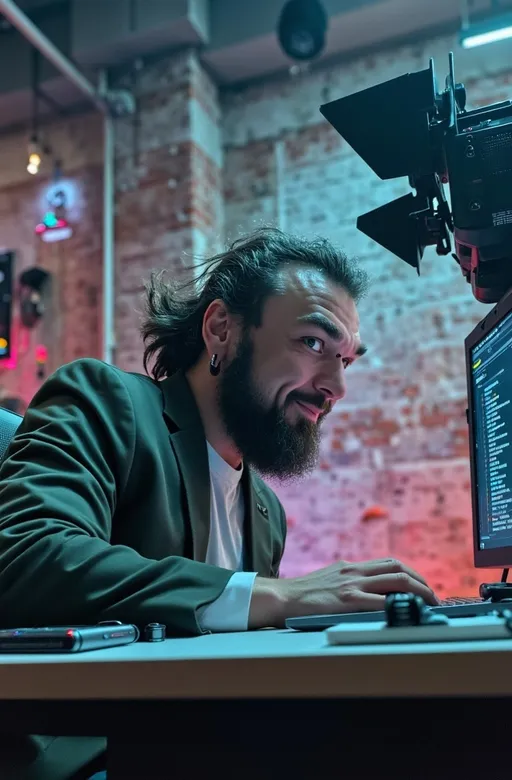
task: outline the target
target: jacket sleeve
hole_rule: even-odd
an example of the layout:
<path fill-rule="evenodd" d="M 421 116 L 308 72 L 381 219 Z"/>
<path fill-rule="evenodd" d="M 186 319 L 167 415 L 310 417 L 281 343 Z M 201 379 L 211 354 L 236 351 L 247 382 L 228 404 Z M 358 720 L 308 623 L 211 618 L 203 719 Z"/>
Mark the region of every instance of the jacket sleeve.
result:
<path fill-rule="evenodd" d="M 122 494 L 130 474 L 135 438 L 135 422 L 131 399 L 116 369 L 95 360 L 80 360 L 63 367 L 50 377 L 34 398 L 0 468 L 0 624 L 11 627 L 69 624 L 94 624 L 101 620 L 117 619 L 135 624 L 142 628 L 149 622 L 165 622 L 170 635 L 195 635 L 203 632 L 197 618 L 199 608 L 215 600 L 223 591 L 233 572 L 180 557 L 168 557 L 158 561 L 145 558 L 129 547 L 111 544 L 111 526 L 118 496 Z"/>

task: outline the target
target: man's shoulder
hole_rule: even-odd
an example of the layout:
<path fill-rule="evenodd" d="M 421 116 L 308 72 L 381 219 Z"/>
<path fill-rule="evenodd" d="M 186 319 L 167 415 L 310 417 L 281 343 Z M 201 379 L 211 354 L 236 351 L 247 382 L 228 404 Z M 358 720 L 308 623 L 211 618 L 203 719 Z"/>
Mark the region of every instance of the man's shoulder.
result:
<path fill-rule="evenodd" d="M 58 381 L 83 381 L 92 383 L 102 387 L 109 383 L 116 383 L 120 382 L 125 385 L 127 389 L 140 389 L 159 392 L 155 383 L 149 376 L 133 372 L 128 372 L 116 366 L 95 358 L 80 358 L 61 366 L 48 378 L 47 382 Z"/>
<path fill-rule="evenodd" d="M 146 375 L 128 372 L 116 366 L 94 358 L 80 358 L 59 367 L 46 381 L 36 395 L 35 400 L 61 395 L 82 396 L 88 396 L 91 400 L 96 399 L 106 405 L 110 402 L 114 404 L 122 398 L 129 399 L 133 406 L 155 402 L 160 408 L 162 402 L 160 390 L 156 382 Z"/>

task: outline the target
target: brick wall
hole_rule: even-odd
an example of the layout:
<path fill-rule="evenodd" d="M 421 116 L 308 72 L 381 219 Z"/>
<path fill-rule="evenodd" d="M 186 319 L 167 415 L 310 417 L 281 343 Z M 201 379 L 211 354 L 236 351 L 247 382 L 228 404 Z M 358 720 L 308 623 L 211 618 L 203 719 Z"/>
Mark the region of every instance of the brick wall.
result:
<path fill-rule="evenodd" d="M 175 277 L 218 248 L 223 230 L 223 210 L 221 180 L 222 153 L 220 131 L 220 114 L 216 87 L 203 70 L 193 52 L 184 53 L 158 62 L 126 78 L 122 83 L 135 93 L 138 106 L 136 116 L 116 123 L 117 139 L 116 248 L 118 276 L 117 285 L 117 333 L 118 337 L 117 364 L 130 371 L 142 370 L 142 351 L 139 333 L 141 295 L 143 283 L 153 269 L 166 269 L 170 277 Z"/>
<path fill-rule="evenodd" d="M 483 577 L 473 569 L 467 433 L 464 412 L 466 405 L 463 338 L 488 309 L 474 300 L 454 261 L 427 251 L 420 280 L 412 269 L 356 231 L 356 216 L 407 192 L 403 181 L 381 182 L 327 124 L 317 110 L 320 104 L 427 65 L 429 56 L 435 56 L 441 86 L 447 67 L 447 52 L 457 46 L 450 40 L 435 40 L 421 46 L 410 47 L 311 72 L 296 78 L 289 77 L 226 92 L 222 99 L 225 154 L 224 182 L 226 231 L 230 239 L 263 223 L 277 224 L 287 230 L 328 236 L 360 259 L 375 281 L 372 293 L 360 307 L 362 336 L 371 352 L 348 375 L 348 396 L 331 416 L 324 440 L 321 462 L 315 473 L 298 487 L 276 486 L 288 514 L 289 540 L 282 569 L 290 577 L 342 558 L 353 560 L 393 555 L 418 568 L 441 594 L 472 594 Z M 510 98 L 509 47 L 498 45 L 456 55 L 457 78 L 466 83 L 472 105 Z"/>
<path fill-rule="evenodd" d="M 223 208 L 221 186 L 222 153 L 217 88 L 201 68 L 194 53 L 186 52 L 160 61 L 119 81 L 121 86 L 128 85 L 137 97 L 137 116 L 116 121 L 116 298 L 117 364 L 128 370 L 142 370 L 142 347 L 139 331 L 142 284 L 153 269 L 166 269 L 174 276 L 219 248 L 223 229 Z M 67 121 L 57 121 L 44 129 L 44 136 L 62 161 L 63 185 L 72 198 L 68 215 L 74 231 L 72 239 L 56 244 L 44 244 L 33 231 L 47 209 L 45 194 L 52 183 L 52 165 L 45 159 L 40 174 L 34 178 L 26 172 L 28 132 L 0 137 L 0 248 L 16 251 L 16 278 L 28 266 L 39 264 L 56 275 L 50 310 L 34 332 L 20 328 L 17 305 L 14 312 L 14 336 L 18 362 L 14 371 L 0 367 L 0 399 L 4 391 L 29 401 L 41 383 L 36 377 L 35 346 L 43 341 L 49 349 L 48 371 L 83 355 L 101 357 L 102 333 L 102 161 L 103 157 L 102 118 L 97 112 Z"/>
<path fill-rule="evenodd" d="M 45 137 L 62 163 L 62 179 L 60 183 L 68 195 L 68 218 L 74 229 L 73 237 L 60 243 L 45 244 L 33 231 L 48 209 L 47 192 L 53 185 L 53 168 L 49 158 L 44 158 L 39 176 L 34 177 L 26 172 L 28 135 L 20 133 L 0 138 L 0 251 L 12 249 L 15 253 L 15 279 L 29 266 L 40 265 L 53 275 L 52 291 L 47 301 L 47 314 L 32 331 L 21 326 L 15 288 L 13 319 L 13 344 L 16 355 L 16 368 L 7 368 L 0 360 L 0 399 L 3 394 L 20 396 L 27 404 L 41 384 L 36 372 L 35 347 L 42 342 L 48 349 L 47 372 L 51 372 L 61 364 L 82 356 L 101 356 L 102 208 L 102 137 L 101 122 L 95 113 L 55 124 L 45 130 Z"/>
<path fill-rule="evenodd" d="M 262 223 L 279 225 L 287 230 L 327 235 L 360 258 L 375 280 L 372 296 L 361 306 L 362 331 L 372 350 L 362 363 L 350 370 L 348 397 L 332 417 L 325 436 L 319 469 L 299 487 L 276 486 L 287 511 L 290 531 L 283 572 L 292 576 L 341 558 L 358 559 L 394 554 L 419 568 L 441 592 L 472 593 L 482 577 L 472 569 L 467 438 L 464 420 L 465 388 L 462 340 L 487 309 L 473 300 L 453 261 L 427 252 L 422 278 L 354 230 L 357 215 L 405 192 L 403 182 L 379 182 L 319 115 L 318 104 L 425 65 L 435 55 L 440 79 L 452 41 L 438 39 L 423 46 L 410 47 L 316 71 L 304 77 L 279 79 L 219 94 L 200 66 L 195 53 L 185 52 L 130 74 L 121 81 L 137 94 L 137 117 L 116 122 L 116 295 L 117 363 L 128 370 L 141 370 L 142 350 L 138 333 L 142 282 L 153 268 L 165 268 L 174 276 L 219 247 L 224 233 L 230 240 Z M 26 136 L 0 138 L 0 247 L 17 251 L 16 273 L 39 262 L 57 275 L 55 316 L 31 334 L 21 333 L 15 308 L 15 333 L 21 350 L 16 371 L 0 370 L 0 387 L 30 400 L 39 383 L 35 376 L 34 346 L 43 339 L 50 348 L 49 369 L 81 355 L 101 355 L 101 118 L 95 114 L 51 126 L 49 139 L 63 160 L 65 179 L 73 195 L 74 237 L 58 246 L 42 246 L 32 231 L 40 218 L 50 170 L 33 180 L 26 172 Z M 507 44 L 494 46 L 457 55 L 458 78 L 466 82 L 472 104 L 508 98 L 511 89 Z"/>

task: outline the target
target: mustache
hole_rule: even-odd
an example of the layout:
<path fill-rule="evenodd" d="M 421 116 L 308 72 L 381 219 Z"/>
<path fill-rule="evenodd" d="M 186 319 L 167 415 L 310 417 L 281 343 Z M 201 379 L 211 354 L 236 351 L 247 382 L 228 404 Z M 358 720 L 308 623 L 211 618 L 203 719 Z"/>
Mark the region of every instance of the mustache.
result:
<path fill-rule="evenodd" d="M 322 415 L 328 414 L 331 411 L 332 407 L 331 403 L 321 394 L 310 394 L 298 393 L 294 391 L 288 397 L 288 402 L 290 403 L 294 401 L 305 403 L 320 409 Z"/>

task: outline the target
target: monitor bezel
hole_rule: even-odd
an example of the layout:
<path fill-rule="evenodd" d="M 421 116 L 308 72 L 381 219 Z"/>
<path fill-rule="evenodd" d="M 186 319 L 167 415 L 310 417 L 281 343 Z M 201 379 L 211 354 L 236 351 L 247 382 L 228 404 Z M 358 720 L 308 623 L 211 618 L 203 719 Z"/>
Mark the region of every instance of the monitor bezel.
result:
<path fill-rule="evenodd" d="M 474 400 L 471 369 L 471 351 L 502 319 L 512 311 L 512 289 L 487 314 L 484 318 L 465 339 L 465 349 L 466 371 L 468 402 L 468 420 L 470 455 L 470 465 L 472 509 L 474 563 L 476 568 L 507 568 L 512 567 L 512 545 L 495 549 L 479 550 L 479 504 L 477 496 L 476 449 L 474 430 Z"/>

